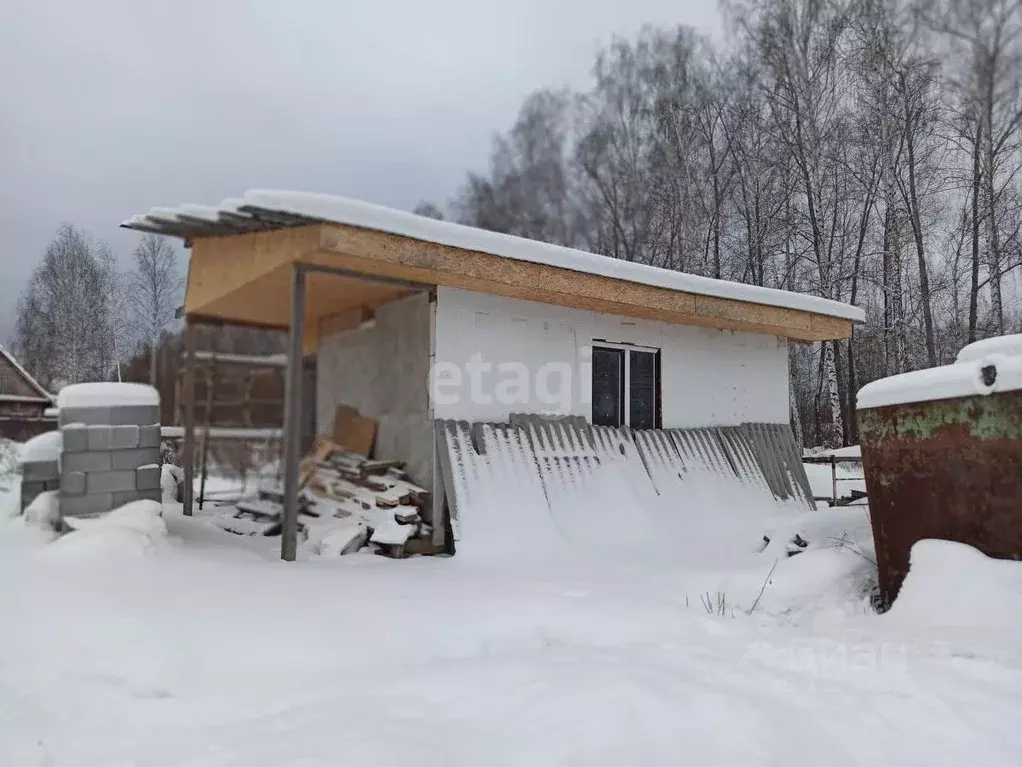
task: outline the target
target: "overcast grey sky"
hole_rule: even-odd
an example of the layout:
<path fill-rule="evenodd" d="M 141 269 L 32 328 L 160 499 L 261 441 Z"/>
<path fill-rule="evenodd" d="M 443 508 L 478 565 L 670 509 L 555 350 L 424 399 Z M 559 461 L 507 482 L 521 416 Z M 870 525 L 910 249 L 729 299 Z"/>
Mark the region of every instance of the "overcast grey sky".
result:
<path fill-rule="evenodd" d="M 685 23 L 710 32 L 717 24 L 715 0 L 523 0 L 496 3 L 483 0 L 334 0 L 178 0 L 168 3 L 120 0 L 5 0 L 0 18 L 0 165 L 0 342 L 8 340 L 17 295 L 61 221 L 69 221 L 108 241 L 125 263 L 136 237 L 116 227 L 121 220 L 155 205 L 215 202 L 253 187 L 288 188 L 334 193 L 408 209 L 421 199 L 444 201 L 454 192 L 468 169 L 484 167 L 493 132 L 509 127 L 523 98 L 539 86 L 585 86 L 595 50 L 615 34 L 632 35 L 645 23 L 660 25 Z"/>

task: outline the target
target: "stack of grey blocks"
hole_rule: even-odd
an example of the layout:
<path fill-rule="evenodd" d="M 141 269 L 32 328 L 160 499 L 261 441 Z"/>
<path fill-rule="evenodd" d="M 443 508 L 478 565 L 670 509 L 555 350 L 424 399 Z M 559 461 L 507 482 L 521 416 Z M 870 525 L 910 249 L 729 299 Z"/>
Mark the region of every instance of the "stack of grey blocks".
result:
<path fill-rule="evenodd" d="M 58 466 L 58 460 L 55 455 L 52 459 L 33 461 L 23 461 L 21 465 L 22 472 L 21 483 L 21 498 L 20 507 L 22 511 L 39 495 L 44 492 L 60 490 L 60 472 Z"/>
<path fill-rule="evenodd" d="M 119 406 L 62 407 L 58 413 L 63 442 L 59 466 L 60 512 L 62 516 L 78 516 L 102 513 L 130 502 L 145 499 L 161 501 L 161 472 L 159 407 L 146 405 L 117 405 Z"/>

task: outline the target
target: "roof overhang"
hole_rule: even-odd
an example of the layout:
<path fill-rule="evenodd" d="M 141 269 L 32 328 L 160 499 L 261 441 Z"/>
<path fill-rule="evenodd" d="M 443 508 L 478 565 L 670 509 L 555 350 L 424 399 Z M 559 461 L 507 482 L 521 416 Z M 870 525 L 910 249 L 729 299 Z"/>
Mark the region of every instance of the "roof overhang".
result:
<path fill-rule="evenodd" d="M 323 327 L 353 327 L 364 319 L 364 312 L 420 289 L 447 286 L 533 301 L 664 322 L 770 334 L 803 341 L 832 340 L 850 336 L 853 320 L 861 319 L 861 309 L 808 296 L 681 274 L 430 220 L 380 208 L 393 218 L 368 217 L 359 225 L 268 207 L 247 200 L 227 200 L 217 208 L 186 206 L 172 210 L 156 209 L 123 223 L 126 228 L 185 238 L 192 248 L 184 313 L 189 318 L 284 329 L 288 328 L 293 264 L 307 266 L 305 335 L 307 351 L 316 348 Z M 538 257 L 521 253 L 522 243 L 544 249 Z M 512 256 L 503 253 L 504 239 L 517 248 Z M 425 239 L 435 224 L 438 228 L 433 239 Z"/>

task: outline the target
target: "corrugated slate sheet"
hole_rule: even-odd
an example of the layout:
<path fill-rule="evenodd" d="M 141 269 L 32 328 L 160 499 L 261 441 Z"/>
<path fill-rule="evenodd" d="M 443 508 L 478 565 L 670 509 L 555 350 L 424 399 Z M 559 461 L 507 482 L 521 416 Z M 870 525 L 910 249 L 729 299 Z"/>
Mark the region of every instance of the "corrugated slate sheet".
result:
<path fill-rule="evenodd" d="M 596 454 L 602 464 L 611 465 L 624 476 L 627 485 L 639 502 L 652 504 L 659 495 L 634 441 L 634 432 L 627 427 L 590 426 Z"/>
<path fill-rule="evenodd" d="M 716 428 L 671 429 L 667 431 L 686 465 L 696 466 L 711 473 L 730 478 L 736 475 L 725 451 Z"/>
<path fill-rule="evenodd" d="M 646 507 L 656 496 L 626 433 L 591 426 L 581 418 L 550 418 L 515 414 L 513 419 L 528 436 L 533 448 L 552 518 L 567 539 L 575 543 L 603 545 L 609 540 L 652 544 L 657 538 Z"/>
<path fill-rule="evenodd" d="M 771 489 L 747 434 L 741 427 L 719 427 L 717 431 L 723 446 L 739 479 L 749 487 L 756 491 L 773 494 Z"/>
<path fill-rule="evenodd" d="M 788 426 L 755 423 L 729 427 L 633 431 L 627 428 L 596 427 L 577 417 L 559 418 L 514 414 L 508 424 L 436 421 L 439 462 L 457 541 L 467 527 L 487 530 L 487 537 L 498 543 L 508 536 L 520 540 L 540 540 L 556 530 L 562 538 L 575 543 L 606 543 L 610 538 L 632 543 L 656 542 L 669 515 L 712 512 L 723 504 L 746 505 L 757 498 L 769 497 L 813 508 L 807 479 Z M 487 518 L 476 523 L 465 517 L 468 507 Z"/>
<path fill-rule="evenodd" d="M 632 437 L 649 476 L 658 494 L 662 496 L 678 495 L 684 492 L 685 478 L 687 468 L 680 455 L 676 446 L 669 433 L 663 430 L 638 430 L 632 432 Z"/>
<path fill-rule="evenodd" d="M 515 426 L 497 423 L 469 423 L 464 421 L 436 420 L 435 425 L 439 463 L 450 511 L 455 541 L 460 541 L 466 529 L 474 538 L 477 531 L 487 531 L 479 542 L 481 547 L 489 543 L 504 544 L 509 541 L 538 542 L 547 537 L 549 524 L 548 504 L 532 447 L 524 431 Z M 472 519 L 473 514 L 485 513 L 487 520 Z M 530 529 L 527 519 L 533 521 L 535 529 Z"/>
<path fill-rule="evenodd" d="M 783 500 L 791 499 L 810 509 L 816 509 L 808 478 L 790 427 L 782 424 L 746 423 L 740 427 L 745 434 L 772 492 L 776 498 Z"/>

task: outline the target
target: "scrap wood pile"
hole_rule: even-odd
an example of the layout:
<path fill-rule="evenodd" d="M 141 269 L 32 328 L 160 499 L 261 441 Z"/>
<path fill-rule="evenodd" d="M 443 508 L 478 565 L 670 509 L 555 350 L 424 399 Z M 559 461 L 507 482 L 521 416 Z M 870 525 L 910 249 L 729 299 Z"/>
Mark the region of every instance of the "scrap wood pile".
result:
<path fill-rule="evenodd" d="M 368 545 L 382 555 L 400 558 L 413 554 L 432 554 L 441 553 L 431 544 L 432 527 L 423 521 L 423 512 L 429 501 L 429 492 L 409 480 L 401 461 L 369 458 L 373 436 L 345 434 L 338 424 L 345 415 L 350 422 L 350 415 L 339 408 L 334 433 L 362 450 L 347 449 L 334 440 L 324 439 L 299 464 L 298 524 L 300 540 L 304 540 L 320 554 L 350 554 Z M 284 501 L 282 487 L 277 485 L 259 491 L 258 497 L 239 502 L 232 511 L 215 521 L 224 530 L 242 535 L 280 535 Z"/>

